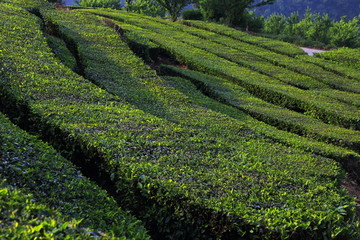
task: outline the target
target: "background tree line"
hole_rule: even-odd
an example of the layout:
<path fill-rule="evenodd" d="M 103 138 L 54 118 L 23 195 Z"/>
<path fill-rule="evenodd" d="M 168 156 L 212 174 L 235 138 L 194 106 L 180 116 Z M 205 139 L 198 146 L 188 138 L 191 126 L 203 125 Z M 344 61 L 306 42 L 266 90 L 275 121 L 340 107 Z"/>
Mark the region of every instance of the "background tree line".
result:
<path fill-rule="evenodd" d="M 360 21 L 359 8 L 360 4 L 359 0 L 319 0 L 315 1 L 311 0 L 124 0 L 120 2 L 117 0 L 77 0 L 80 6 L 122 8 L 134 12 L 144 14 L 155 17 L 165 17 L 166 13 L 172 21 L 176 21 L 181 13 L 184 19 L 208 20 L 225 24 L 231 26 L 241 28 L 248 31 L 261 33 L 271 37 L 305 46 L 324 48 L 339 47 L 360 47 Z M 195 8 L 182 12 L 184 8 L 192 3 Z M 277 12 L 266 16 L 259 15 L 259 13 L 267 14 L 273 11 Z M 330 13 L 319 13 L 326 11 Z M 336 15 L 330 16 L 336 12 Z M 345 15 L 354 17 L 345 17 Z"/>
<path fill-rule="evenodd" d="M 351 19 L 359 15 L 360 11 L 360 0 L 277 0 L 273 5 L 268 5 L 257 8 L 256 13 L 263 16 L 269 16 L 274 13 L 282 14 L 289 17 L 293 12 L 298 12 L 300 16 L 304 15 L 307 9 L 309 8 L 315 13 L 328 14 L 331 19 L 336 20 L 340 20 L 342 16 L 347 16 L 347 18 Z"/>
<path fill-rule="evenodd" d="M 333 21 L 328 14 L 312 13 L 309 8 L 301 18 L 298 12 L 291 13 L 289 17 L 281 14 L 273 14 L 263 21 L 263 25 L 262 32 L 278 39 L 298 44 L 300 45 L 321 48 L 344 47 L 351 47 L 353 48 L 360 47 L 360 24 L 359 17 L 355 17 L 351 20 L 344 16 L 338 21 Z"/>

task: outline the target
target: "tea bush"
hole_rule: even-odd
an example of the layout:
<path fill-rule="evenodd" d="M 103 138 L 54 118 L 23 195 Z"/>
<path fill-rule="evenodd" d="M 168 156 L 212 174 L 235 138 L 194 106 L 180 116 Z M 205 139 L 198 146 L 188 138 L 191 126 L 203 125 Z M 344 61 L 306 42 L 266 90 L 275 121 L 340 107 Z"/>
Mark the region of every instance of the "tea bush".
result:
<path fill-rule="evenodd" d="M 15 126 L 0 112 L 0 139 L 2 143 L 0 147 L 0 156 L 2 160 L 0 163 L 1 174 L 1 178 L 6 180 L 6 184 L 7 188 L 15 187 L 31 194 L 35 202 L 43 204 L 56 210 L 63 218 L 74 219 L 74 222 L 64 223 L 63 227 L 57 223 L 51 221 L 51 225 L 48 221 L 36 227 L 33 233 L 41 236 L 41 229 L 47 231 L 53 229 L 53 237 L 60 238 L 57 234 L 67 233 L 69 227 L 69 234 L 77 229 L 72 229 L 71 224 L 75 223 L 74 227 L 78 228 L 80 233 L 85 235 L 86 231 L 80 229 L 85 227 L 107 232 L 115 239 L 127 238 L 136 239 L 149 239 L 145 230 L 140 221 L 136 219 L 120 209 L 114 199 L 85 177 L 71 163 L 60 156 L 53 148 Z M 16 227 L 13 229 L 7 229 L 14 234 L 22 234 L 30 239 L 32 235 L 26 236 L 28 231 L 33 231 L 28 227 Z M 21 213 L 21 207 L 15 204 L 13 206 L 16 213 L 16 205 Z M 11 218 L 16 219 L 10 215 L 3 214 L 5 218 Z M 51 238 L 51 232 L 42 237 Z M 28 219 L 30 223 L 37 220 L 35 216 L 34 220 Z M 25 212 L 24 216 L 30 213 Z"/>

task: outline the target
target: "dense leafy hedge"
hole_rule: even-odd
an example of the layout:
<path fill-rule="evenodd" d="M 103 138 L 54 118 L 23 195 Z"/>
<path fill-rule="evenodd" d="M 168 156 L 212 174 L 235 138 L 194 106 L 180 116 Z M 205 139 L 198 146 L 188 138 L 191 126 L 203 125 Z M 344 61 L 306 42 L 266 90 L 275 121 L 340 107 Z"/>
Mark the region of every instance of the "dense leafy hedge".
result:
<path fill-rule="evenodd" d="M 53 35 L 46 34 L 46 38 L 49 46 L 57 57 L 68 67 L 74 71 L 79 71 L 77 64 L 77 62 L 74 56 L 68 48 L 63 40 Z"/>
<path fill-rule="evenodd" d="M 62 224 L 48 220 L 38 223 L 37 215 L 44 211 L 43 217 L 50 211 L 43 207 L 36 208 L 36 204 L 32 204 L 28 201 L 8 204 L 14 211 L 20 213 L 20 220 L 23 216 L 25 227 L 22 223 L 7 230 L 10 237 L 13 233 L 15 238 L 26 237 L 30 239 L 36 236 L 42 236 L 46 238 L 61 238 L 61 234 L 69 235 L 73 232 L 85 235 L 85 230 L 79 229 L 85 227 L 108 232 L 117 239 L 149 239 L 145 230 L 139 221 L 125 212 L 120 210 L 115 201 L 108 194 L 86 178 L 69 162 L 64 159 L 51 147 L 13 125 L 4 115 L 0 113 L 0 139 L 2 143 L 0 147 L 0 159 L 1 179 L 6 179 L 7 186 L 21 188 L 25 191 L 32 194 L 32 199 L 57 210 L 64 218 L 77 220 Z M 16 221 L 16 217 L 11 215 L 11 209 L 4 214 L 7 224 Z M 39 211 L 32 220 L 30 216 L 32 209 Z M 17 192 L 9 192 L 3 189 L 3 193 L 16 196 Z M 75 223 L 76 229 L 70 226 Z M 4 198 L 0 202 L 4 204 Z M 42 233 L 44 229 L 47 233 Z"/>
<path fill-rule="evenodd" d="M 198 48 L 189 45 L 169 37 L 167 37 L 150 30 L 119 22 L 122 28 L 133 32 L 141 36 L 151 40 L 165 49 L 176 57 L 178 61 L 186 64 L 191 67 L 202 71 L 231 79 L 247 89 L 251 93 L 267 101 L 295 110 L 305 112 L 310 115 L 320 119 L 327 123 L 331 123 L 337 125 L 348 128 L 356 129 L 360 129 L 359 120 L 360 116 L 357 108 L 323 96 L 315 95 L 301 89 L 296 88 L 283 83 L 278 80 L 256 72 L 250 69 L 242 67 L 235 63 L 224 59 Z M 126 21 L 128 14 L 111 12 L 107 15 Z"/>
<path fill-rule="evenodd" d="M 183 24 L 211 31 L 222 35 L 229 36 L 235 39 L 254 45 L 260 46 L 279 53 L 290 56 L 294 56 L 306 54 L 302 50 L 298 48 L 291 44 L 280 41 L 272 40 L 267 38 L 259 37 L 255 37 L 237 30 L 227 26 L 214 23 L 210 23 L 203 21 L 193 21 L 195 20 L 190 21 L 186 20 L 188 21 L 183 21 Z"/>
<path fill-rule="evenodd" d="M 102 86 L 112 92 L 128 86 L 130 90 L 111 94 L 72 72 L 53 57 L 40 30 L 38 19 L 20 9 L 6 10 L 6 5 L 2 4 L 3 10 L 0 16 L 8 21 L 1 30 L 0 44 L 4 47 L 0 54 L 1 63 L 0 106 L 10 114 L 17 123 L 30 126 L 56 146 L 67 150 L 72 159 L 91 165 L 110 179 L 123 203 L 130 207 L 155 230 L 170 238 L 252 238 L 272 239 L 276 238 L 311 239 L 343 237 L 347 239 L 356 234 L 354 214 L 355 202 L 339 187 L 344 173 L 333 160 L 302 152 L 262 138 L 255 132 L 244 126 L 241 122 L 194 104 L 174 88 L 170 88 L 149 69 L 144 72 L 140 60 L 129 54 L 130 50 L 122 45 L 115 32 L 111 33 L 93 17 L 81 13 L 71 12 L 62 14 L 43 11 L 46 21 L 67 21 L 67 16 L 72 14 L 81 21 L 85 19 L 88 26 L 84 33 L 72 27 L 68 30 L 77 46 L 84 66 L 91 66 L 99 71 L 109 64 L 100 65 L 101 61 L 114 63 L 114 71 L 107 73 L 113 78 L 115 74 L 121 75 Z M 149 96 L 154 104 L 148 103 L 145 95 L 137 101 L 132 93 L 140 95 L 131 89 L 132 85 L 139 86 L 142 93 L 155 93 Z M 91 52 L 96 55 L 87 56 L 81 49 L 81 38 L 86 40 L 93 39 Z M 170 110 L 177 110 L 174 114 L 185 112 L 180 117 L 172 116 Z M 95 66 L 95 61 L 84 62 L 91 56 L 99 61 Z M 157 107 L 159 115 L 164 110 L 167 115 L 153 116 Z M 99 40 L 96 32 L 105 34 Z M 125 82 L 112 82 L 122 77 Z M 88 68 L 86 74 L 97 72 Z M 99 76 L 98 83 L 104 81 Z M 141 65 L 134 67 L 133 62 Z M 124 56 L 123 62 L 118 61 Z"/>
<path fill-rule="evenodd" d="M 159 19 L 132 15 L 126 20 L 137 25 L 190 44 L 216 54 L 221 57 L 248 67 L 263 74 L 272 76 L 292 85 L 307 89 L 320 88 L 327 88 L 331 87 L 347 91 L 360 93 L 360 89 L 357 81 L 354 81 L 325 70 L 319 66 L 286 56 L 274 52 L 263 48 L 239 41 L 230 37 L 221 35 L 201 29 L 170 22 Z M 305 55 L 297 55 L 300 57 Z"/>
<path fill-rule="evenodd" d="M 37 1 L 31 0 L 27 1 L 21 0 L 1 0 L 1 3 L 8 3 L 14 6 L 20 7 L 32 12 L 34 12 L 38 10 L 40 8 L 49 8 L 53 9 L 54 8 L 53 6 L 49 4 L 47 0 L 35 0 Z"/>
<path fill-rule="evenodd" d="M 339 75 L 341 75 L 351 79 L 355 79 L 359 81 L 360 81 L 360 76 L 359 72 L 360 70 L 358 70 L 342 64 L 340 64 L 334 61 L 323 59 L 325 58 L 313 57 L 306 55 L 302 55 L 295 57 L 304 61 L 313 63 L 321 67 L 326 70 L 331 71 Z"/>
<path fill-rule="evenodd" d="M 209 38 L 214 41 L 233 47 L 240 50 L 250 52 L 269 61 L 273 63 L 284 67 L 319 80 L 319 81 L 323 81 L 333 85 L 334 86 L 339 81 L 346 84 L 346 79 L 340 77 L 331 73 L 332 72 L 332 68 L 324 70 L 329 70 L 328 72 L 323 70 L 315 65 L 311 64 L 284 56 L 281 56 L 272 49 L 269 49 L 273 51 L 267 51 L 263 49 L 242 43 L 241 45 L 236 41 L 230 39 L 216 34 L 212 35 L 208 34 L 206 36 L 202 30 L 200 36 Z M 207 29 L 213 32 L 219 33 L 229 37 L 238 40 L 242 40 L 236 35 L 242 35 L 243 33 L 232 29 L 228 27 L 216 24 L 210 23 L 206 23 L 198 21 L 186 21 L 185 24 L 203 29 Z M 303 56 L 304 54 L 291 55 L 301 59 L 309 56 Z M 197 36 L 200 32 L 193 31 Z M 350 76 L 356 75 L 355 73 Z M 337 86 L 341 88 L 341 85 Z"/>
<path fill-rule="evenodd" d="M 227 96 L 230 100 L 230 91 L 226 92 L 226 85 L 220 84 L 225 80 L 207 76 L 203 74 L 175 68 L 172 66 L 162 66 L 162 72 L 166 74 L 174 74 L 183 76 L 185 78 L 165 76 L 165 78 L 170 84 L 180 91 L 186 94 L 192 101 L 197 103 L 200 105 L 225 114 L 233 118 L 238 119 L 245 123 L 250 128 L 267 137 L 295 148 L 298 148 L 318 154 L 322 156 L 328 157 L 339 160 L 344 167 L 344 168 L 356 178 L 357 178 L 357 171 L 358 167 L 356 167 L 359 158 L 358 154 L 343 148 L 332 145 L 319 142 L 284 131 L 282 131 L 254 119 L 254 118 L 240 113 L 242 112 L 237 109 L 219 102 L 225 102 Z M 246 97 L 246 93 L 242 89 L 239 93 L 239 96 L 241 92 L 242 99 Z M 229 105 L 236 102 L 234 101 L 230 101 Z M 216 81 L 211 83 L 211 79 L 215 79 Z M 206 95 L 211 96 L 212 98 L 204 96 Z M 210 87 L 215 87 L 211 89 Z"/>
<path fill-rule="evenodd" d="M 272 125 L 274 125 L 281 129 L 307 136 L 308 137 L 323 140 L 354 149 L 356 152 L 359 148 L 360 139 L 358 132 L 326 124 L 311 117 L 279 107 L 256 98 L 241 87 L 224 79 L 207 75 L 189 70 L 177 68 L 172 66 L 162 66 L 162 70 L 164 74 L 177 75 L 190 79 L 206 94 L 218 100 L 234 107 L 242 110 L 254 117 Z"/>
<path fill-rule="evenodd" d="M 209 41 L 208 31 L 196 29 L 195 30 L 190 27 L 181 24 L 173 23 L 168 23 L 167 21 L 151 18 L 147 18 L 137 15 L 127 15 L 125 18 L 126 22 L 139 26 L 168 37 L 174 38 L 174 39 L 215 54 L 220 57 L 239 64 L 264 74 L 273 76 L 292 85 L 298 86 L 302 88 L 317 88 L 326 87 L 326 85 L 321 83 L 306 76 L 304 76 L 281 67 L 275 66 L 269 62 L 251 53 L 241 52 L 215 42 Z M 201 34 L 200 37 L 192 35 L 186 32 L 194 33 L 195 31 L 198 36 L 200 31 L 205 32 L 205 34 Z M 218 34 L 209 34 L 218 36 Z"/>
<path fill-rule="evenodd" d="M 99 85 L 104 87 L 113 93 L 122 96 L 142 109 L 149 111 L 158 116 L 165 116 L 167 119 L 178 122 L 183 119 L 184 111 L 188 106 L 183 104 L 181 112 L 177 111 L 178 105 L 173 108 L 170 101 L 166 102 L 168 110 L 164 105 L 164 98 L 175 100 L 179 98 L 176 102 L 186 102 L 186 99 L 181 97 L 170 88 L 166 89 L 156 87 L 156 84 L 163 86 L 164 84 L 159 78 L 144 65 L 140 63 L 126 47 L 120 43 L 116 44 L 122 49 L 122 55 L 118 56 L 116 52 L 106 54 L 107 57 L 111 56 L 111 61 L 104 59 L 100 53 L 100 44 L 104 45 L 102 52 L 106 52 L 108 45 L 115 46 L 115 43 L 104 42 L 104 35 L 110 36 L 111 32 L 108 28 L 100 30 L 101 23 L 92 17 L 96 26 L 96 32 L 90 28 L 87 28 L 77 22 L 76 19 L 81 19 L 82 15 L 70 14 L 56 14 L 59 16 L 54 16 L 53 12 L 46 17 L 53 15 L 52 19 L 58 19 L 60 26 L 60 34 L 69 39 L 76 45 L 81 56 L 85 68 L 86 76 L 91 79 Z M 231 95 L 228 100 L 230 102 L 236 101 L 242 103 L 235 106 L 241 109 L 246 109 L 247 112 L 265 121 L 276 125 L 280 128 L 289 130 L 298 133 L 332 142 L 358 150 L 360 140 L 357 132 L 328 125 L 310 117 L 275 106 L 259 100 L 255 100 L 251 94 L 248 95 L 249 102 L 244 103 L 243 89 L 240 93 L 240 98 Z M 141 82 L 130 75 L 141 74 L 146 75 L 147 79 Z M 116 72 L 112 71 L 114 64 L 114 60 L 121 68 Z M 100 78 L 96 77 L 101 71 L 105 72 Z M 234 84 L 233 89 L 242 89 Z M 119 76 L 120 70 L 125 74 Z M 102 58 L 101 65 L 97 60 Z M 127 78 L 123 76 L 129 71 Z M 130 69 L 126 66 L 135 66 Z M 119 85 L 113 85 L 115 81 Z M 160 94 L 162 99 L 157 98 Z M 162 108 L 158 109 L 160 104 Z M 177 116 L 176 120 L 173 115 Z M 172 113 L 170 117 L 168 113 Z M 194 111 L 190 109 L 189 112 Z M 96 46 L 97 50 L 93 47 Z"/>
<path fill-rule="evenodd" d="M 339 48 L 339 49 L 326 52 L 320 54 L 316 54 L 316 56 L 322 58 L 334 61 L 340 64 L 347 66 L 349 66 L 358 70 L 360 70 L 360 50 L 358 49 L 343 48 Z"/>
<path fill-rule="evenodd" d="M 31 195 L 27 195 L 15 189 L 9 187 L 3 182 L 0 183 L 0 216 L 1 222 L 0 235 L 1 239 L 25 239 L 23 240 L 37 239 L 94 239 L 91 235 L 87 233 L 86 229 L 78 227 L 79 222 L 74 219 L 70 221 L 66 221 L 59 213 L 52 210 L 45 206 L 34 202 Z"/>

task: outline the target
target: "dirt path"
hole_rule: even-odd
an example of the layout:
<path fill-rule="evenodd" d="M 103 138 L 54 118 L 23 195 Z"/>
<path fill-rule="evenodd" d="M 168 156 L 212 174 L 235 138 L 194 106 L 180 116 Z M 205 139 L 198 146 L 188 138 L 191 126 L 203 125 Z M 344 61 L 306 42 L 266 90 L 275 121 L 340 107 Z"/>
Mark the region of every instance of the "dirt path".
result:
<path fill-rule="evenodd" d="M 305 51 L 308 55 L 313 56 L 314 54 L 315 53 L 319 53 L 324 52 L 327 50 L 322 50 L 310 48 L 302 47 L 300 48 Z"/>

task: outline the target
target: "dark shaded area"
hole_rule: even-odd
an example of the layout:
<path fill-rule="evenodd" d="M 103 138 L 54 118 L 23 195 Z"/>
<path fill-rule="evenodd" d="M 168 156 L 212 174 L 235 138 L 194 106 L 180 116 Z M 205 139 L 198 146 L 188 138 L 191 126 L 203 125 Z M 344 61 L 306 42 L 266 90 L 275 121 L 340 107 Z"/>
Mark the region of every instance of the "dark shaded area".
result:
<path fill-rule="evenodd" d="M 144 60 L 144 62 L 148 64 L 151 68 L 155 70 L 159 73 L 160 71 L 160 65 L 163 64 L 175 66 L 186 69 L 188 68 L 186 65 L 182 64 L 176 60 L 176 58 L 172 56 L 172 54 L 165 50 L 160 47 L 150 47 L 149 44 L 145 44 L 141 42 L 144 39 L 137 39 L 133 36 L 130 38 L 126 31 L 109 19 L 105 18 L 101 20 L 103 22 L 117 33 L 122 41 L 124 41 L 135 54 L 137 56 Z"/>

